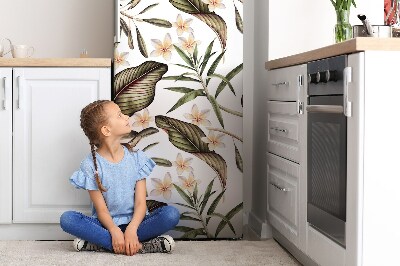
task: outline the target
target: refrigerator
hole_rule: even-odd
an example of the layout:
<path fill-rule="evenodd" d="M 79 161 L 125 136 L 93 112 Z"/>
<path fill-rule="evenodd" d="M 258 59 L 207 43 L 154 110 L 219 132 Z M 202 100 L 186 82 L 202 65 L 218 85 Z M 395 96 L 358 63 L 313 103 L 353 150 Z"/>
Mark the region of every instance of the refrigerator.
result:
<path fill-rule="evenodd" d="M 177 239 L 237 239 L 242 237 L 243 183 L 244 182 L 242 153 L 243 141 L 242 135 L 243 115 L 243 81 L 242 73 L 243 63 L 243 0 L 115 0 L 115 25 L 112 98 L 120 107 L 122 112 L 130 117 L 133 130 L 124 140 L 144 152 L 156 162 L 157 166 L 146 181 L 148 206 L 157 206 L 162 203 L 175 206 L 181 214 L 177 227 L 167 233 Z"/>

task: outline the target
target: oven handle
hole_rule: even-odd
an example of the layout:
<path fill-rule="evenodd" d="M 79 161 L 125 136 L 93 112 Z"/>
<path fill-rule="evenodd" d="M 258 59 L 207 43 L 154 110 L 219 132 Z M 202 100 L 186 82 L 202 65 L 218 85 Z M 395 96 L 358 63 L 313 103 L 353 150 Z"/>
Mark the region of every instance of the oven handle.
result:
<path fill-rule="evenodd" d="M 311 113 L 343 113 L 344 109 L 343 110 L 343 106 L 337 105 L 311 105 L 306 107 L 306 110 Z"/>

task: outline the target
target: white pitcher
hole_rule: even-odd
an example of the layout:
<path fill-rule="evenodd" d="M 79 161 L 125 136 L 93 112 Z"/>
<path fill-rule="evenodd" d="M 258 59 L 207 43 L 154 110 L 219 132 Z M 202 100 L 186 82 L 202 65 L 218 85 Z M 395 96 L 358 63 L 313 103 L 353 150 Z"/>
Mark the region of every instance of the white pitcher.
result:
<path fill-rule="evenodd" d="M 0 38 L 0 57 L 2 57 L 7 54 L 11 51 L 11 47 L 12 43 L 11 43 L 10 39 L 6 38 Z M 9 43 L 9 50 L 6 52 L 4 52 L 5 48 L 4 50 L 5 46 L 3 44 L 4 41 L 8 41 Z"/>

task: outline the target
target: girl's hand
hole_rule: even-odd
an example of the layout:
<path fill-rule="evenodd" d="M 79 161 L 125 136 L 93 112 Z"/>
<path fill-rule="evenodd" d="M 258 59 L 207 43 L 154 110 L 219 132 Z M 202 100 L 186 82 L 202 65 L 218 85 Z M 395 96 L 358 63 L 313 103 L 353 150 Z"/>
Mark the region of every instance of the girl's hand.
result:
<path fill-rule="evenodd" d="M 125 243 L 126 255 L 132 256 L 132 255 L 136 254 L 141 247 L 141 243 L 139 241 L 137 234 L 137 230 L 134 228 L 128 226 L 125 231 L 124 236 L 125 234 Z"/>
<path fill-rule="evenodd" d="M 119 227 L 116 227 L 110 231 L 112 238 L 112 244 L 114 252 L 114 253 L 119 254 L 124 254 L 125 252 L 125 247 L 124 234 Z"/>

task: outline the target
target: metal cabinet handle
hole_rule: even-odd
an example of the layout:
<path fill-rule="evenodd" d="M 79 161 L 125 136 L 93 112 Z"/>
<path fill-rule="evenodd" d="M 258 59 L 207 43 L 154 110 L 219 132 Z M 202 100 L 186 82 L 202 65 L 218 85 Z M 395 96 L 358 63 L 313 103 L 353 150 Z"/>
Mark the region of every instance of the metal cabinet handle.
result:
<path fill-rule="evenodd" d="M 276 127 L 270 127 L 271 131 L 272 130 L 278 131 L 284 133 L 288 133 L 288 130 L 287 129 L 283 129 Z"/>
<path fill-rule="evenodd" d="M 278 87 L 282 85 L 289 86 L 289 82 L 285 82 L 287 81 L 284 82 L 274 83 L 271 85 Z"/>
<path fill-rule="evenodd" d="M 3 77 L 3 83 L 4 93 L 3 106 L 3 110 L 7 110 L 7 87 L 6 89 L 7 83 L 7 78 L 5 77 Z"/>
<path fill-rule="evenodd" d="M 19 76 L 17 77 L 18 89 L 18 102 L 17 107 L 18 109 L 22 109 L 23 102 L 22 93 L 23 95 L 22 89 L 23 91 L 22 78 L 23 77 Z"/>
<path fill-rule="evenodd" d="M 270 181 L 269 183 L 276 188 L 281 191 L 285 192 L 289 192 L 291 190 L 289 188 L 285 188 L 278 185 Z"/>

